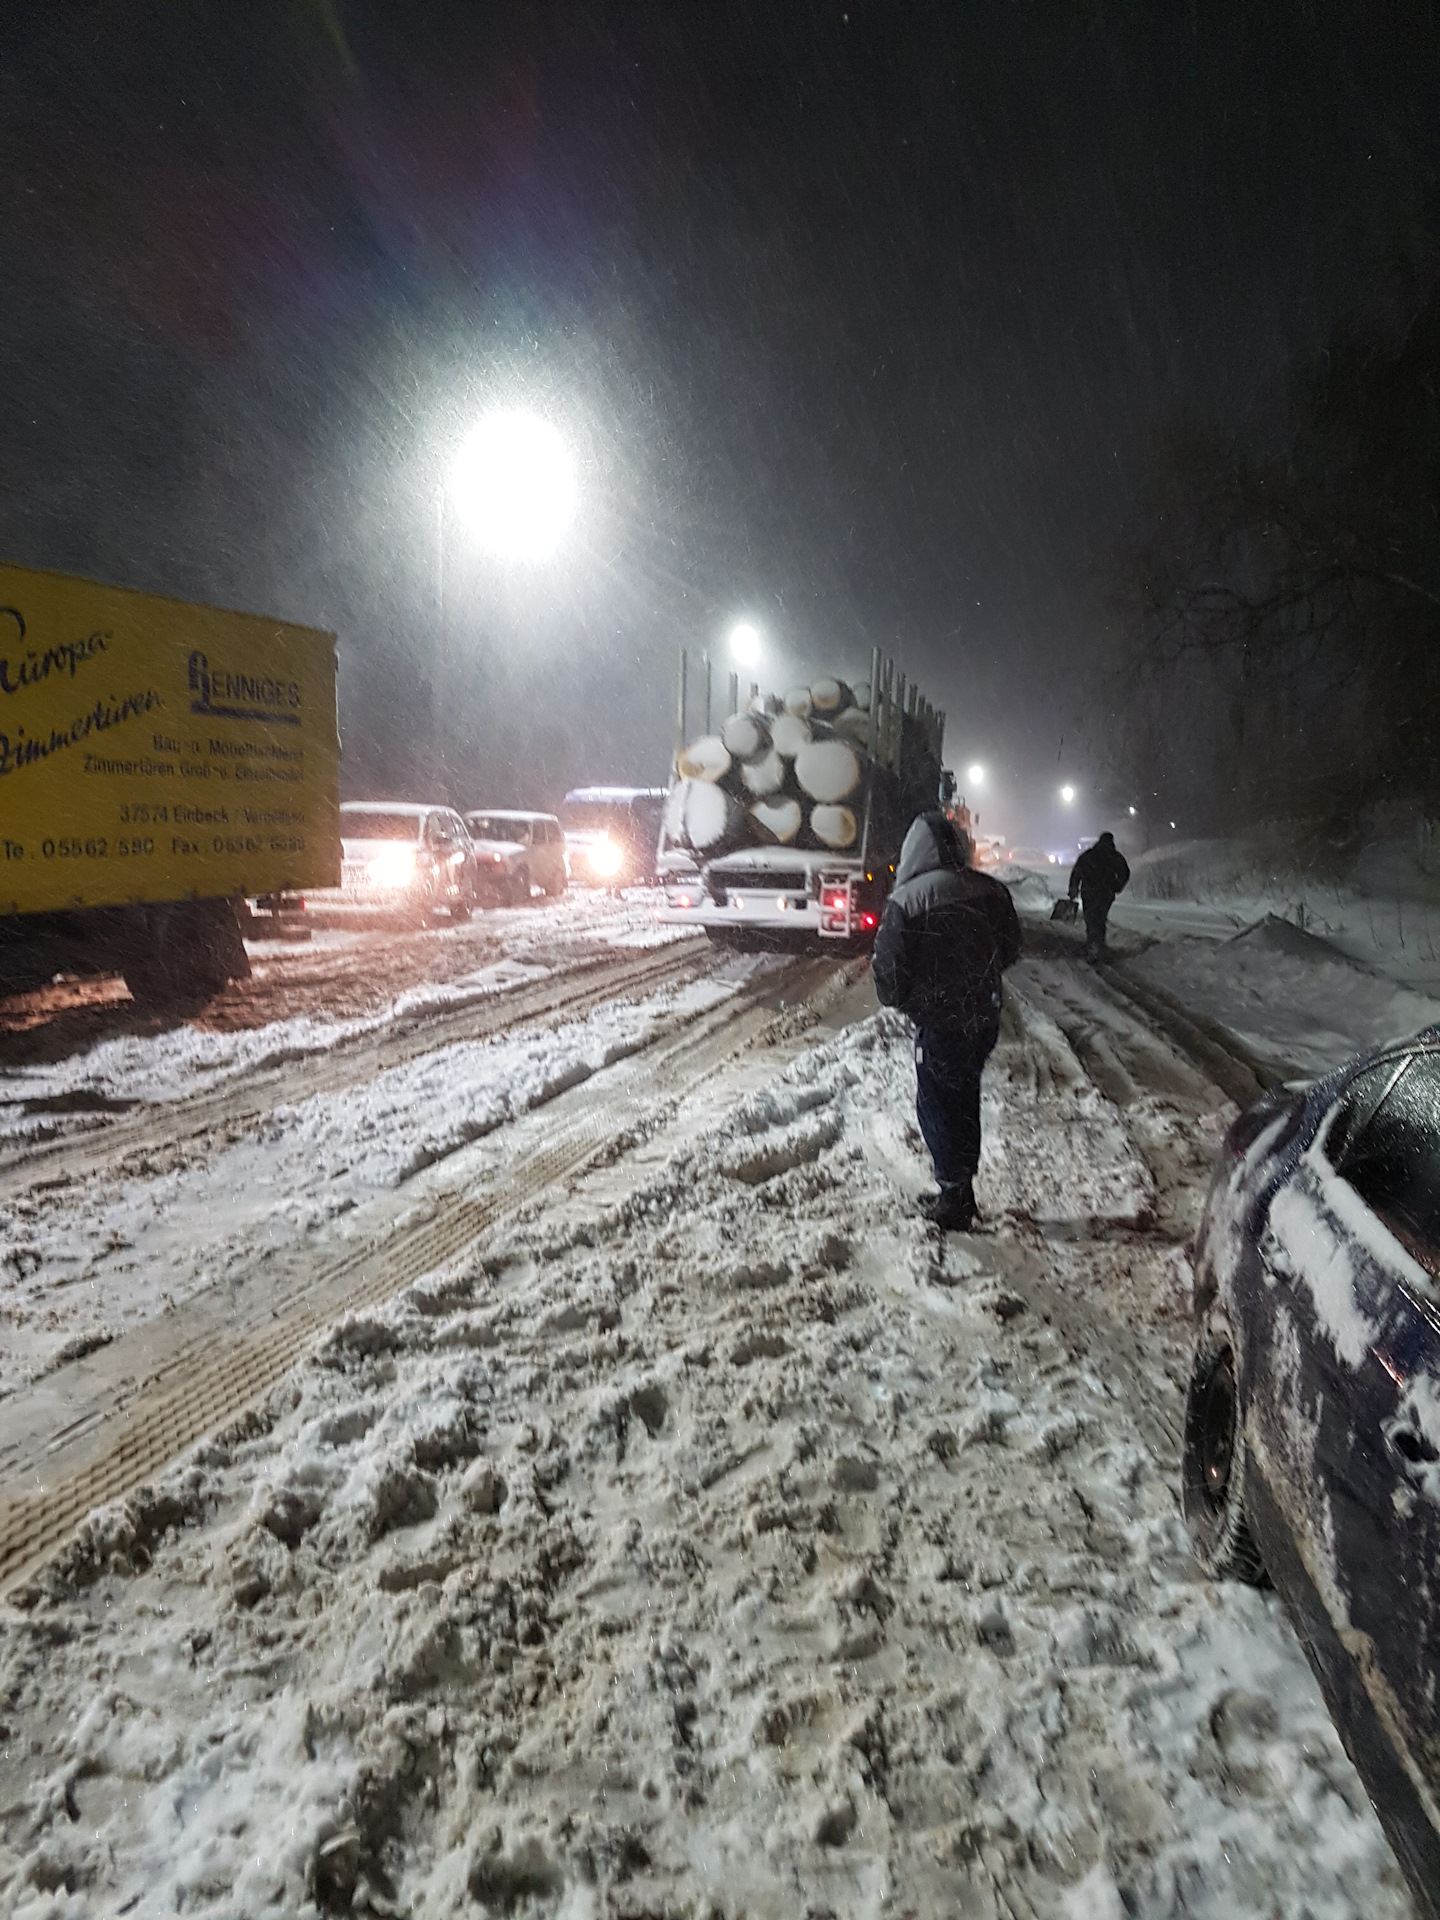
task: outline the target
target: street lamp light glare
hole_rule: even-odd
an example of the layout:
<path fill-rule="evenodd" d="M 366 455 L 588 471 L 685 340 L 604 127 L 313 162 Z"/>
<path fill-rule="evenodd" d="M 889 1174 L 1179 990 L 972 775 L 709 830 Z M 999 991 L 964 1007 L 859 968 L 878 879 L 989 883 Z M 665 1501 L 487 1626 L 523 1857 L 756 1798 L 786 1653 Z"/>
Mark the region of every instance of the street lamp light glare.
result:
<path fill-rule="evenodd" d="M 1135 817 L 1137 814 L 1136 806 L 1130 805 L 1127 810 L 1130 817 Z"/>
<path fill-rule="evenodd" d="M 1060 787 L 1059 796 L 1063 804 L 1068 806 L 1074 802 L 1076 795 L 1076 790 L 1073 785 L 1067 784 Z"/>
<path fill-rule="evenodd" d="M 742 666 L 753 668 L 759 661 L 761 641 L 757 629 L 749 623 L 741 622 L 734 626 L 729 636 L 730 650 L 737 663 Z"/>
<path fill-rule="evenodd" d="M 986 776 L 984 766 L 978 763 L 973 763 L 966 770 L 967 781 L 974 787 L 980 787 L 984 785 Z"/>
<path fill-rule="evenodd" d="M 575 465 L 560 433 L 550 422 L 521 410 L 489 413 L 463 439 L 448 478 L 448 493 L 457 516 L 489 551 L 504 559 L 538 560 L 553 552 L 574 516 L 577 494 Z"/>

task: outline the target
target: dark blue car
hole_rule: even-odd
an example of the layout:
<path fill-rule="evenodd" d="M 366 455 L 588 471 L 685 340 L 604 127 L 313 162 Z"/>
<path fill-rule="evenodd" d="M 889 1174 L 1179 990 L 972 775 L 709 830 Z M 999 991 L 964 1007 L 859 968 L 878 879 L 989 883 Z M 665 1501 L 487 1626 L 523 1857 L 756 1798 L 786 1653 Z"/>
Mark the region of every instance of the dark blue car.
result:
<path fill-rule="evenodd" d="M 1270 1578 L 1289 1610 L 1342 1738 L 1371 1796 L 1424 1920 L 1440 1918 L 1440 1276 L 1440 1026 L 1352 1061 L 1301 1095 L 1271 1094 L 1232 1127 L 1196 1245 L 1197 1348 L 1186 1408 L 1182 1500 L 1196 1555 L 1212 1577 Z"/>

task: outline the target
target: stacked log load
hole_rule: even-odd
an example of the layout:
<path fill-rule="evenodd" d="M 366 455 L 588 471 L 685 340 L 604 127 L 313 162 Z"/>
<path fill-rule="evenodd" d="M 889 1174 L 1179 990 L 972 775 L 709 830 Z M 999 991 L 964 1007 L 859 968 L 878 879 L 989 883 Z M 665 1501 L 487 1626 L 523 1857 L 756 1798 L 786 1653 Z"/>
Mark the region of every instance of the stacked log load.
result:
<path fill-rule="evenodd" d="M 870 769 L 871 687 L 824 677 L 779 697 L 758 698 L 725 720 L 718 733 L 700 737 L 681 750 L 676 759 L 676 781 L 667 803 L 666 838 L 708 859 L 743 846 L 776 845 L 850 853 L 859 852 Z"/>

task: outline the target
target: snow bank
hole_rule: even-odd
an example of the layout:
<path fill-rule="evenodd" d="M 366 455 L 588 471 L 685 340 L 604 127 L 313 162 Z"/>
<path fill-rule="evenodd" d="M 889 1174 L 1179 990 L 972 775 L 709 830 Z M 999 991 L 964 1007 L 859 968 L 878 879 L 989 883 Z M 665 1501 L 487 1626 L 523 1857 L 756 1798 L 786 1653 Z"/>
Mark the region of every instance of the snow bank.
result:
<path fill-rule="evenodd" d="M 1326 845 L 1297 824 L 1230 840 L 1192 840 L 1155 848 L 1134 860 L 1130 887 L 1117 904 L 1114 919 L 1119 926 L 1162 935 L 1174 931 L 1220 937 L 1273 917 L 1324 938 L 1352 960 L 1382 970 L 1395 980 L 1422 989 L 1440 990 L 1440 876 L 1423 869 L 1412 839 L 1375 839 L 1355 850 Z"/>
<path fill-rule="evenodd" d="M 1225 942 L 1191 938 L 1170 939 L 1126 960 L 1124 970 L 1174 996 L 1189 1010 L 1212 1019 L 1232 1032 L 1252 1056 L 1287 1078 L 1318 1078 L 1362 1049 L 1391 1038 L 1407 1035 L 1440 1020 L 1440 1000 L 1407 989 L 1377 970 L 1356 964 L 1329 942 L 1268 918 Z"/>

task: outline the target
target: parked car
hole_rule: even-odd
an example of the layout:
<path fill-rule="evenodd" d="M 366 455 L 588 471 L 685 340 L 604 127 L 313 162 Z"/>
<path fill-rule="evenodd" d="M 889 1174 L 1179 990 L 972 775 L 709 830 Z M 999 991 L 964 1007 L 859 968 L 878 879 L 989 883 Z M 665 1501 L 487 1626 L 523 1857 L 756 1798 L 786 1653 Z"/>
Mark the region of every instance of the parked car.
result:
<path fill-rule="evenodd" d="M 569 851 L 571 874 L 576 883 L 615 888 L 655 880 L 661 826 L 667 794 L 664 788 L 588 787 L 574 789 L 566 795 L 559 814 Z"/>
<path fill-rule="evenodd" d="M 547 813 L 490 809 L 467 813 L 466 821 L 475 850 L 478 897 L 508 905 L 528 904 L 535 885 L 549 898 L 564 894 L 568 881 L 565 835 L 556 816 Z"/>
<path fill-rule="evenodd" d="M 1185 1416 L 1182 1501 L 1197 1556 L 1211 1576 L 1269 1577 L 1287 1606 L 1337 1725 L 1400 1862 L 1423 1920 L 1440 1920 L 1440 1410 L 1440 1033 L 1438 1026 L 1354 1060 L 1302 1094 L 1271 1093 L 1231 1129 L 1197 1240 L 1196 1293 L 1198 1336 Z"/>
<path fill-rule="evenodd" d="M 306 892 L 307 906 L 317 911 L 352 910 L 396 912 L 430 925 L 442 914 L 452 922 L 467 919 L 476 898 L 475 852 L 463 820 L 450 808 L 420 803 L 379 801 L 343 803 L 339 809 L 343 880 L 339 888 Z"/>

